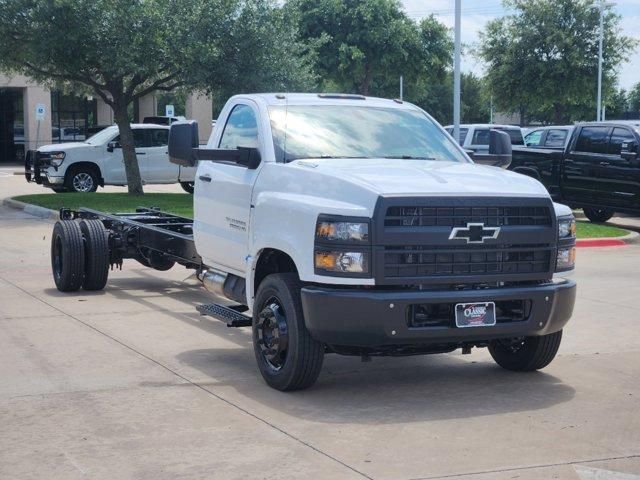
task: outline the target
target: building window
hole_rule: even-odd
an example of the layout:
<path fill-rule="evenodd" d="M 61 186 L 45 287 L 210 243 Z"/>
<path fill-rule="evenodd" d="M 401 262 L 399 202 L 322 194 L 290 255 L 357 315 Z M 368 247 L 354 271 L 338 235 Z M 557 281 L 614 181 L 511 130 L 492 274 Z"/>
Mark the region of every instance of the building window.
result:
<path fill-rule="evenodd" d="M 96 125 L 97 107 L 95 99 L 89 100 L 84 97 L 65 94 L 59 91 L 53 91 L 51 95 L 52 107 L 52 142 L 56 143 L 84 141 L 87 137 L 87 128 Z"/>

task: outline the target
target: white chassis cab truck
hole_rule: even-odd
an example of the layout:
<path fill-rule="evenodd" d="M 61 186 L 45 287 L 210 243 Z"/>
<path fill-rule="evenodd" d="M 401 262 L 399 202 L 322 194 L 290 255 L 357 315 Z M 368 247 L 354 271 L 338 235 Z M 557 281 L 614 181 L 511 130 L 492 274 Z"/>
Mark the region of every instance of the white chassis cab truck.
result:
<path fill-rule="evenodd" d="M 325 354 L 400 356 L 450 352 L 459 349 L 468 354 L 473 347 L 487 347 L 498 365 L 517 372 L 541 369 L 552 361 L 560 344 L 563 328 L 572 315 L 577 284 L 563 277 L 575 267 L 575 221 L 569 208 L 553 203 L 544 187 L 534 179 L 493 167 L 476 165 L 430 116 L 410 103 L 351 95 L 259 94 L 235 96 L 228 101 L 206 147 L 199 148 L 196 122 L 173 123 L 168 147 L 173 161 L 184 166 L 197 166 L 193 220 L 145 208 L 134 214 L 108 214 L 87 209 L 63 210 L 52 237 L 52 265 L 56 286 L 63 291 L 103 289 L 109 266 L 130 258 L 162 271 L 178 263 L 196 271 L 204 286 L 219 298 L 215 303 L 197 306 L 199 312 L 225 321 L 231 327 L 252 327 L 255 357 L 264 380 L 279 391 L 309 388 L 318 378 Z M 507 134 L 496 132 L 501 155 L 510 147 Z"/>
<path fill-rule="evenodd" d="M 25 161 L 25 176 L 28 182 L 34 182 L 59 192 L 94 192 L 100 186 L 110 185 L 123 186 L 127 184 L 125 168 L 118 127 L 112 125 L 102 130 L 85 141 L 46 145 L 28 152 Z M 180 183 L 183 189 L 189 193 L 193 193 L 195 167 L 183 167 L 169 161 L 168 150 L 169 127 L 165 125 L 146 124 L 132 124 L 136 154 L 143 184 L 161 184 Z"/>

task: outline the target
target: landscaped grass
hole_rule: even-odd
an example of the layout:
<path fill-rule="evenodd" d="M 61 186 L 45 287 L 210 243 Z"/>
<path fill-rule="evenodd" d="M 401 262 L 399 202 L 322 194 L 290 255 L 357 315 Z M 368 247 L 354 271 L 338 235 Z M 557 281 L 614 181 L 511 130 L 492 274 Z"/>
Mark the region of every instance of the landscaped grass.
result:
<path fill-rule="evenodd" d="M 15 200 L 55 210 L 63 207 L 73 209 L 84 207 L 110 213 L 119 213 L 134 212 L 137 207 L 157 207 L 166 212 L 186 217 L 193 218 L 193 195 L 176 193 L 148 193 L 142 196 L 131 196 L 126 193 L 61 193 L 59 194 L 42 194 L 26 195 L 14 197 Z"/>
<path fill-rule="evenodd" d="M 163 211 L 186 217 L 193 218 L 193 195 L 188 194 L 150 193 L 140 196 L 131 196 L 126 193 L 63 193 L 59 194 L 40 194 L 19 196 L 14 198 L 19 201 L 57 210 L 63 207 L 74 209 L 81 207 L 90 208 L 108 213 L 131 212 L 135 211 L 136 207 L 158 207 Z M 619 237 L 628 234 L 627 230 L 610 226 L 581 221 L 577 221 L 577 238 Z"/>
<path fill-rule="evenodd" d="M 586 221 L 577 221 L 577 239 L 586 238 L 618 237 L 627 235 L 629 232 L 623 229 L 606 225 L 596 224 Z"/>

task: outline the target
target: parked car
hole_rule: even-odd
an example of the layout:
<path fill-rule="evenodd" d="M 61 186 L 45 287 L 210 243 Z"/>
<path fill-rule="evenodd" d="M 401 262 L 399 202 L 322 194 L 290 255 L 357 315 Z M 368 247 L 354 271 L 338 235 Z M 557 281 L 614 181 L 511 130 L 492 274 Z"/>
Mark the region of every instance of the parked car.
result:
<path fill-rule="evenodd" d="M 52 141 L 57 143 L 64 142 L 83 141 L 86 137 L 83 129 L 78 127 L 52 127 Z"/>
<path fill-rule="evenodd" d="M 247 327 L 260 373 L 268 385 L 279 390 L 298 390 L 311 386 L 317 379 L 326 353 L 362 356 L 398 356 L 439 353 L 487 347 L 497 364 L 511 371 L 534 371 L 548 366 L 559 349 L 563 328 L 571 318 L 576 294 L 576 282 L 562 277 L 575 267 L 575 223 L 570 208 L 553 202 L 539 182 L 512 172 L 473 164 L 462 150 L 429 115 L 411 103 L 353 95 L 313 94 L 252 94 L 234 96 L 227 102 L 205 148 L 198 148 L 198 125 L 194 122 L 172 124 L 169 148 L 173 162 L 197 168 L 194 208 L 195 221 L 150 210 L 126 215 L 64 210 L 52 233 L 52 262 L 55 284 L 60 291 L 101 290 L 106 284 L 110 265 L 129 258 L 161 271 L 178 263 L 194 270 L 205 287 L 217 296 L 216 303 L 197 306 L 199 312 L 221 320 L 230 327 Z M 494 131 L 494 136 L 510 146 L 505 134 Z M 503 384 L 524 382 L 505 375 Z M 85 252 L 91 252 L 91 262 L 84 262 Z"/>
<path fill-rule="evenodd" d="M 460 133 L 459 144 L 466 150 L 477 153 L 488 153 L 490 141 L 490 130 L 498 130 L 506 132 L 511 139 L 512 145 L 524 145 L 524 139 L 520 127 L 507 125 L 483 124 L 462 124 L 460 127 Z M 451 135 L 453 135 L 454 125 L 449 125 L 444 128 Z"/>
<path fill-rule="evenodd" d="M 558 149 L 564 149 L 569 141 L 575 125 L 567 125 L 565 126 L 547 126 L 534 129 L 524 135 L 525 145 L 528 147 Z"/>
<path fill-rule="evenodd" d="M 119 130 L 117 126 L 109 126 L 84 142 L 80 142 L 46 145 L 28 153 L 25 165 L 27 180 L 36 182 L 57 192 L 94 192 L 98 186 L 127 184 L 122 150 L 119 143 Z M 148 124 L 132 124 L 136 151 L 143 183 L 156 184 L 180 183 L 185 191 L 192 193 L 195 168 L 181 167 L 169 161 L 167 146 L 169 130 L 169 126 Z"/>
<path fill-rule="evenodd" d="M 143 118 L 143 124 L 147 124 L 170 125 L 178 121 L 183 121 L 187 119 L 183 116 L 175 116 L 171 117 L 165 116 L 149 116 Z"/>
<path fill-rule="evenodd" d="M 638 146 L 640 142 L 640 121 L 614 121 L 587 123 L 576 125 L 565 148 L 560 150 L 544 148 L 513 148 L 510 169 L 532 177 L 542 182 L 554 200 L 565 203 L 574 208 L 582 208 L 587 218 L 593 222 L 606 222 L 617 212 L 640 215 L 640 159 L 638 155 Z"/>

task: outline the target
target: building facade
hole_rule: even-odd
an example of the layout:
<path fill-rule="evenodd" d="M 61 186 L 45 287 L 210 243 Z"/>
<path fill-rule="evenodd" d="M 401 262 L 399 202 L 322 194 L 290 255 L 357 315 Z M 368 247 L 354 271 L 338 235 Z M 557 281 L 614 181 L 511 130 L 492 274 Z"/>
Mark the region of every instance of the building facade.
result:
<path fill-rule="evenodd" d="M 46 144 L 84 140 L 98 129 L 114 123 L 113 111 L 102 99 L 90 96 L 70 94 L 51 90 L 21 75 L 11 76 L 0 74 L 0 164 L 22 162 L 26 151 Z M 184 112 L 187 118 L 198 120 L 201 142 L 206 142 L 211 131 L 212 119 L 212 100 L 197 92 L 187 96 Z M 165 115 L 163 111 L 158 113 L 156 96 L 150 95 L 140 99 L 133 108 L 134 122 L 141 122 L 145 116 Z"/>

